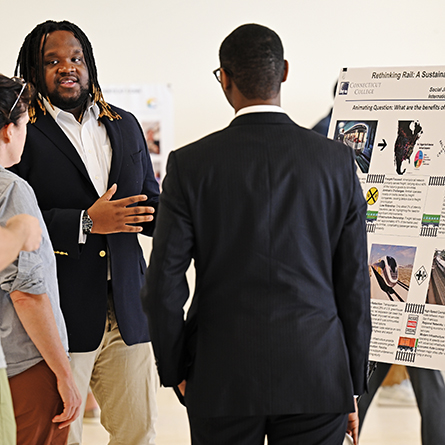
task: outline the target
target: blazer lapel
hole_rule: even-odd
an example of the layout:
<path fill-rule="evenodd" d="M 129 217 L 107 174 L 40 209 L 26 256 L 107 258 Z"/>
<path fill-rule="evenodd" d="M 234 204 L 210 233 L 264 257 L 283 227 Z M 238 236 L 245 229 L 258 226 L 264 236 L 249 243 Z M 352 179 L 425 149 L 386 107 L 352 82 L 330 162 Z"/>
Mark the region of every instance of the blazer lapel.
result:
<path fill-rule="evenodd" d="M 76 149 L 60 127 L 57 124 L 51 116 L 42 112 L 38 117 L 35 123 L 31 124 L 45 135 L 46 138 L 50 139 L 59 150 L 63 152 L 90 183 L 94 189 L 94 185 L 91 181 L 85 166 Z"/>
<path fill-rule="evenodd" d="M 123 142 L 122 135 L 120 130 L 119 125 L 113 124 L 109 119 L 105 117 L 100 119 L 101 124 L 105 125 L 110 140 L 112 151 L 112 158 L 110 172 L 108 182 L 108 189 L 115 183 L 117 184 L 121 168 L 123 155 Z"/>

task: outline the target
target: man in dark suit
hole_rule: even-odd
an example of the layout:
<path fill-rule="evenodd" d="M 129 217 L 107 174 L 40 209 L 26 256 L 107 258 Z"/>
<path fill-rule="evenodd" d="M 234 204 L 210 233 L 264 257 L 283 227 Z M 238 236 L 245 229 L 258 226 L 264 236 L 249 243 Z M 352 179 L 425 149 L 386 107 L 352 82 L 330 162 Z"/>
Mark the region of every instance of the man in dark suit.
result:
<path fill-rule="evenodd" d="M 112 443 L 145 445 L 154 443 L 154 420 L 156 416 L 156 374 L 149 336 L 147 320 L 143 312 L 139 295 L 146 267 L 136 233 L 151 235 L 154 229 L 153 214 L 157 206 L 159 191 L 142 131 L 134 116 L 105 102 L 97 78 L 97 72 L 90 42 L 84 33 L 73 23 L 48 21 L 37 26 L 26 38 L 20 52 L 17 69 L 25 80 L 34 84 L 38 93 L 37 100 L 31 104 L 31 121 L 22 160 L 14 170 L 33 187 L 46 222 L 56 255 L 62 309 L 67 325 L 73 372 L 83 399 L 83 411 L 89 383 L 101 409 L 101 421 L 110 434 Z M 81 444 L 82 420 L 72 425 L 68 444 Z"/>
<path fill-rule="evenodd" d="M 193 445 L 263 444 L 266 435 L 270 444 L 341 444 L 347 428 L 348 413 L 354 412 L 354 395 L 364 393 L 371 326 L 365 221 L 366 206 L 355 171 L 354 156 L 350 149 L 295 124 L 280 107 L 280 87 L 288 73 L 288 63 L 284 60 L 282 44 L 276 33 L 260 25 L 249 24 L 239 27 L 226 38 L 220 47 L 220 67 L 215 73 L 229 102 L 235 110 L 236 117 L 227 128 L 171 153 L 161 196 L 152 254 L 142 295 L 143 305 L 147 315 L 161 383 L 165 386 L 179 386 L 184 391 Z M 183 308 L 189 295 L 185 273 L 192 259 L 195 263 L 197 287 L 185 322 Z"/>

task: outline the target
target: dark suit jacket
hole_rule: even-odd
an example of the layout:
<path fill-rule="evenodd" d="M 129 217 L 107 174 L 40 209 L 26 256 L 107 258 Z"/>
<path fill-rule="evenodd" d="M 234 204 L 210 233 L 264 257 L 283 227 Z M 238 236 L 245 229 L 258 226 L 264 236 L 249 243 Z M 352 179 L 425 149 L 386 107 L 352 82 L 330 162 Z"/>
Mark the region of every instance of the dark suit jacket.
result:
<path fill-rule="evenodd" d="M 361 394 L 366 389 L 366 372 L 371 328 L 369 282 L 365 225 L 366 204 L 355 171 L 354 155 L 349 148 L 298 126 L 283 113 L 253 113 L 237 117 L 227 128 L 171 153 L 161 198 L 152 254 L 142 295 L 162 384 L 170 387 L 187 378 L 185 400 L 191 416 L 238 416 L 305 413 L 348 412 L 353 410 L 353 394 Z M 183 319 L 183 306 L 189 295 L 185 272 L 193 257 L 196 270 L 196 288 L 186 324 Z"/>
<path fill-rule="evenodd" d="M 148 324 L 140 302 L 139 294 L 146 266 L 136 234 L 89 235 L 84 245 L 78 243 L 80 217 L 81 211 L 90 207 L 99 197 L 75 148 L 50 115 L 44 115 L 39 109 L 36 122 L 28 125 L 28 133 L 22 160 L 13 170 L 33 187 L 45 219 L 56 254 L 61 302 L 61 307 L 66 321 L 71 352 L 86 352 L 98 348 L 104 332 L 107 308 L 107 262 L 110 255 L 113 297 L 116 315 L 122 337 L 128 345 L 149 341 Z M 115 107 L 123 120 L 100 119 L 105 126 L 110 139 L 113 153 L 108 185 L 117 184 L 117 191 L 112 200 L 139 194 L 145 194 L 150 198 L 142 204 L 157 207 L 159 191 L 154 175 L 145 140 L 141 129 L 133 115 Z M 146 224 L 144 234 L 151 235 L 154 228 L 154 222 Z"/>

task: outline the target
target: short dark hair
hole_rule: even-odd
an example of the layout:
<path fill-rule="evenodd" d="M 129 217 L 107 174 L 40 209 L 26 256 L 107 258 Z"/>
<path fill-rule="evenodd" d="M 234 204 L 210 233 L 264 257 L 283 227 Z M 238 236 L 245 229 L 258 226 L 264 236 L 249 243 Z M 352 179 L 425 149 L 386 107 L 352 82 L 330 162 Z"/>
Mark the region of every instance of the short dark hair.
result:
<path fill-rule="evenodd" d="M 34 90 L 31 85 L 27 84 L 14 108 L 11 113 L 11 108 L 12 108 L 19 95 L 22 90 L 23 84 L 15 81 L 1 74 L 0 75 L 0 129 L 9 124 L 12 123 L 16 125 L 23 114 L 27 112 L 29 103 L 33 96 Z"/>
<path fill-rule="evenodd" d="M 44 97 L 49 100 L 44 75 L 43 56 L 47 35 L 55 31 L 67 31 L 71 32 L 81 45 L 84 55 L 89 77 L 89 91 L 92 96 L 94 101 L 97 102 L 101 110 L 100 116 L 106 116 L 112 119 L 120 118 L 109 106 L 104 100 L 97 76 L 97 70 L 93 53 L 92 45 L 84 32 L 76 25 L 68 21 L 55 21 L 49 20 L 36 26 L 26 37 L 19 53 L 15 70 L 15 75 L 20 75 L 28 82 L 32 82 L 39 93 Z M 38 106 L 45 112 L 44 106 L 37 96 L 31 105 L 30 112 L 31 121 L 33 121 L 33 112 L 35 107 Z"/>
<path fill-rule="evenodd" d="M 279 37 L 272 29 L 256 24 L 245 24 L 236 29 L 222 41 L 219 54 L 221 68 L 226 69 L 240 91 L 247 99 L 255 99 L 260 98 L 264 100 L 274 97 L 279 93 L 284 71 L 284 64 L 283 47 Z"/>

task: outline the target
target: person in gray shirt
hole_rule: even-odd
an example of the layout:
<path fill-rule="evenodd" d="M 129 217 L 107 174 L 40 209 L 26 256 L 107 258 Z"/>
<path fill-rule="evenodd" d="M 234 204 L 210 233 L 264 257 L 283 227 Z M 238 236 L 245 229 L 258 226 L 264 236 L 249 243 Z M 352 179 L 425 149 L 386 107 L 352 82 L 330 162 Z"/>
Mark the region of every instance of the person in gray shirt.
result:
<path fill-rule="evenodd" d="M 68 355 L 68 343 L 64 319 L 60 308 L 55 259 L 51 242 L 33 191 L 26 182 L 5 168 L 19 162 L 23 150 L 28 119 L 28 105 L 31 94 L 30 88 L 20 79 L 10 79 L 0 74 L 0 225 L 4 226 L 15 215 L 26 213 L 38 219 L 42 230 L 42 241 L 40 247 L 33 251 L 21 251 L 17 260 L 0 272 L 0 337 L 7 366 L 7 373 L 11 390 L 17 427 L 17 444 L 48 443 L 55 445 L 66 443 L 69 426 L 79 415 L 81 399 L 70 370 Z"/>
<path fill-rule="evenodd" d="M 0 251 L 0 270 L 4 269 L 4 268 L 17 258 L 20 251 L 32 251 L 39 248 L 41 240 L 41 229 L 38 219 L 26 214 L 19 214 L 11 218 L 6 222 L 5 227 L 0 227 L 0 244 L 2 248 Z"/>
<path fill-rule="evenodd" d="M 39 248 L 41 241 L 41 235 L 42 231 L 38 219 L 30 215 L 24 214 L 20 214 L 12 217 L 7 221 L 4 227 L 0 226 L 0 271 L 16 259 L 20 251 L 32 251 Z M 5 445 L 16 445 L 16 427 L 11 396 L 6 371 L 6 363 L 0 341 L 0 393 L 1 397 L 0 410 L 0 444 Z"/>

